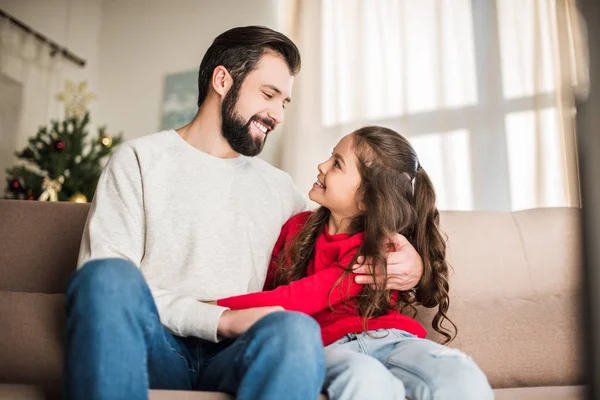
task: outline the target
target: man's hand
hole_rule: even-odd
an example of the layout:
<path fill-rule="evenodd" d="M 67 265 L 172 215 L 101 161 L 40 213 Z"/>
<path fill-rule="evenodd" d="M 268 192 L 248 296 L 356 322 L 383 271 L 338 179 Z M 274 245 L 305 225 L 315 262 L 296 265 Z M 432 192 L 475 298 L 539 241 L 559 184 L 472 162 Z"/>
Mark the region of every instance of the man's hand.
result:
<path fill-rule="evenodd" d="M 388 279 L 386 289 L 391 290 L 406 291 L 416 287 L 421 278 L 423 271 L 423 263 L 421 258 L 417 251 L 403 235 L 396 234 L 393 239 L 392 244 L 395 251 L 387 253 L 387 267 Z M 355 282 L 361 284 L 369 284 L 374 286 L 374 279 L 370 274 L 371 268 L 368 259 L 366 263 L 361 255 L 358 259 L 353 271 L 356 275 Z M 380 275 L 376 275 L 375 279 L 379 280 L 384 278 Z"/>
<path fill-rule="evenodd" d="M 268 307 L 261 307 L 238 310 L 228 310 L 224 311 L 220 318 L 217 331 L 220 336 L 227 338 L 234 338 L 239 336 L 245 332 L 260 319 L 271 313 L 285 310 L 280 306 L 272 306 Z"/>

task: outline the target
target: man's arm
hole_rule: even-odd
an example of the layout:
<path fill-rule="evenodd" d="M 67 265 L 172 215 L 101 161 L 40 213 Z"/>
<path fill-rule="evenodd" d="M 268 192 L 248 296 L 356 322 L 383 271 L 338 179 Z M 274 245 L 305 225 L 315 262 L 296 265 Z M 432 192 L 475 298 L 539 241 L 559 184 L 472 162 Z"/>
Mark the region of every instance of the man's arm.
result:
<path fill-rule="evenodd" d="M 145 250 L 145 225 L 142 184 L 143 172 L 135 150 L 127 144 L 122 144 L 111 158 L 101 175 L 84 230 L 79 257 L 78 267 L 83 266 L 88 260 L 107 258 L 125 258 L 140 268 Z M 170 330 L 179 336 L 194 336 L 214 342 L 218 340 L 219 321 L 226 308 L 203 303 L 192 297 L 179 294 L 169 289 L 149 285 L 155 301 L 162 323 Z"/>

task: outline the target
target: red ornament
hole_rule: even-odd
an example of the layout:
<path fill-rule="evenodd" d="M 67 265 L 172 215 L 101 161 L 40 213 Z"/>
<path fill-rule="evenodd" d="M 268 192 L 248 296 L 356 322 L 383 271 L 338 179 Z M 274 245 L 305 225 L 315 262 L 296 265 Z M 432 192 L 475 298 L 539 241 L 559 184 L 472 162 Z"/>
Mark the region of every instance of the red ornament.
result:
<path fill-rule="evenodd" d="M 23 188 L 19 180 L 15 178 L 10 181 L 10 186 L 13 191 L 18 191 Z"/>
<path fill-rule="evenodd" d="M 60 140 L 55 140 L 54 142 L 54 146 L 56 150 L 61 151 L 65 148 L 65 144 L 64 141 Z"/>
<path fill-rule="evenodd" d="M 26 196 L 26 200 L 35 200 L 35 196 L 33 194 L 29 194 Z"/>

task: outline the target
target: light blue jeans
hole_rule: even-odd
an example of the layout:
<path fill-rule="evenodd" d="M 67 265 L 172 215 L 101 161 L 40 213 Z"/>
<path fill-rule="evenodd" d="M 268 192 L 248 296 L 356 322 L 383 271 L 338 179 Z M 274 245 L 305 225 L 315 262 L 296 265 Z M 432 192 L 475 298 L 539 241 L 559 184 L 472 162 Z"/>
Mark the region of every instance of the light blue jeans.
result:
<path fill-rule="evenodd" d="M 360 334 L 349 334 L 332 344 L 327 346 L 325 352 L 327 371 L 325 385 L 330 400 L 365 400 L 378 399 L 403 400 L 407 398 L 414 400 L 484 400 L 493 399 L 494 395 L 485 375 L 470 357 L 461 352 L 426 339 L 421 339 L 407 332 L 395 329 L 379 329 Z"/>

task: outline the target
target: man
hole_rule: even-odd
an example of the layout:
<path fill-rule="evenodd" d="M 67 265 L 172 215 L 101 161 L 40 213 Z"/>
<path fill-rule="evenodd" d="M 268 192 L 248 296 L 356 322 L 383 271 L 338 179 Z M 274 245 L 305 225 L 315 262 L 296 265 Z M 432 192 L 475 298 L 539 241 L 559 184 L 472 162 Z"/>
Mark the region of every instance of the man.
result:
<path fill-rule="evenodd" d="M 191 123 L 179 129 L 146 136 L 123 144 L 109 161 L 99 181 L 84 232 L 77 271 L 67 290 L 67 314 L 65 372 L 65 394 L 68 399 L 146 399 L 148 388 L 221 391 L 236 394 L 239 399 L 312 399 L 317 397 L 324 381 L 324 355 L 318 325 L 308 316 L 271 307 L 232 311 L 204 301 L 262 290 L 272 248 L 282 226 L 289 217 L 308 208 L 306 197 L 297 191 L 289 175 L 256 158 L 270 133 L 282 122 L 284 109 L 290 103 L 293 79 L 301 67 L 298 48 L 284 35 L 263 27 L 234 28 L 217 37 L 201 61 L 198 82 L 198 113 Z M 405 239 L 392 254 L 390 287 L 405 290 L 417 285 L 421 272 L 421 260 Z M 356 278 L 371 284 L 373 277 L 360 275 Z"/>

